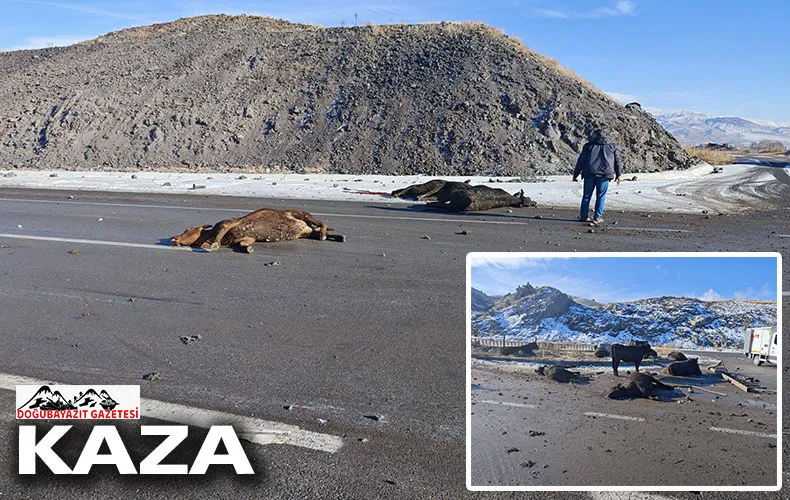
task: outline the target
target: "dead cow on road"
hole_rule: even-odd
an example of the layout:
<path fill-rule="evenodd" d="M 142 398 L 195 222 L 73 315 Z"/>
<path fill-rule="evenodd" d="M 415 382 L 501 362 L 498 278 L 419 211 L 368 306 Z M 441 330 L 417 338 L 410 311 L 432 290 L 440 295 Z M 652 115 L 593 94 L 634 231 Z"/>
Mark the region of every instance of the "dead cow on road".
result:
<path fill-rule="evenodd" d="M 641 342 L 633 346 L 628 346 L 620 344 L 613 344 L 611 348 L 612 362 L 613 371 L 615 376 L 618 376 L 618 369 L 620 361 L 629 362 L 633 362 L 635 366 L 635 370 L 639 372 L 639 366 L 644 356 L 649 355 L 657 357 L 657 353 L 650 346 L 648 342 Z"/>
<path fill-rule="evenodd" d="M 697 375 L 701 375 L 701 371 L 698 365 L 698 358 L 692 358 L 684 361 L 675 361 L 667 366 L 667 372 L 671 375 L 684 376 Z"/>
<path fill-rule="evenodd" d="M 439 179 L 435 179 L 424 183 L 411 185 L 404 188 L 392 191 L 391 196 L 397 198 L 403 198 L 414 199 L 420 201 L 428 199 L 437 199 L 436 194 L 443 190 L 454 189 L 458 189 L 468 185 L 470 181 L 468 180 L 463 183 Z"/>
<path fill-rule="evenodd" d="M 253 244 L 257 241 L 266 242 L 289 241 L 301 238 L 313 237 L 322 241 L 328 239 L 336 241 L 345 241 L 344 236 L 327 234 L 327 226 L 307 212 L 298 210 L 285 210 L 262 208 L 239 218 L 223 220 L 215 224 L 189 228 L 181 234 L 170 239 L 173 246 L 189 246 L 211 250 L 224 246 L 238 246 L 251 254 Z"/>
<path fill-rule="evenodd" d="M 573 372 L 561 367 L 555 366 L 542 366 L 535 370 L 539 375 L 543 375 L 552 380 L 562 383 L 567 383 L 580 380 L 582 375 L 578 372 Z"/>
<path fill-rule="evenodd" d="M 501 348 L 501 355 L 518 355 L 533 356 L 535 355 L 534 351 L 540 348 L 536 342 L 532 342 L 524 345 L 516 346 L 505 346 Z"/>
<path fill-rule="evenodd" d="M 646 398 L 657 400 L 659 396 L 655 393 L 655 389 L 669 390 L 673 390 L 674 387 L 663 383 L 651 376 L 639 373 L 634 373 L 629 376 L 625 385 L 619 384 L 609 392 L 608 397 L 612 399 L 623 399 Z"/>
<path fill-rule="evenodd" d="M 511 194 L 501 189 L 482 185 L 478 186 L 468 186 L 450 191 L 449 195 L 444 193 L 439 201 L 425 205 L 432 208 L 456 212 L 469 211 L 483 211 L 495 208 L 512 207 L 533 207 L 537 205 L 532 199 L 524 196 L 523 189 L 515 194 Z"/>

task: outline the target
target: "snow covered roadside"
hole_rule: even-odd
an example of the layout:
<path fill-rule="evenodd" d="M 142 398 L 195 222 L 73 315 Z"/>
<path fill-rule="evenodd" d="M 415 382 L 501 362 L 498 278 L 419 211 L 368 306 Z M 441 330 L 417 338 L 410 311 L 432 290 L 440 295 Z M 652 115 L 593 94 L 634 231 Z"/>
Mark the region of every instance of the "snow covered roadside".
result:
<path fill-rule="evenodd" d="M 0 171 L 0 188 L 56 189 L 119 192 L 216 195 L 288 199 L 315 199 L 345 201 L 415 203 L 408 200 L 398 200 L 381 193 L 388 193 L 395 189 L 436 178 L 432 176 L 335 175 L 327 174 L 214 174 L 201 173 L 30 171 Z M 611 183 L 607 199 L 607 209 L 699 213 L 703 210 L 718 211 L 741 210 L 748 205 L 750 200 L 733 196 L 728 190 L 752 166 L 746 165 L 728 165 L 724 173 L 711 174 L 712 167 L 700 165 L 686 171 L 671 171 L 656 173 L 626 174 L 620 186 Z M 473 184 L 484 184 L 514 192 L 522 190 L 541 206 L 573 208 L 577 207 L 581 198 L 582 182 L 573 183 L 568 176 L 546 176 L 543 182 L 512 182 L 512 178 L 477 177 L 442 177 L 451 180 L 463 181 L 470 179 Z M 770 175 L 764 182 L 770 182 Z"/>

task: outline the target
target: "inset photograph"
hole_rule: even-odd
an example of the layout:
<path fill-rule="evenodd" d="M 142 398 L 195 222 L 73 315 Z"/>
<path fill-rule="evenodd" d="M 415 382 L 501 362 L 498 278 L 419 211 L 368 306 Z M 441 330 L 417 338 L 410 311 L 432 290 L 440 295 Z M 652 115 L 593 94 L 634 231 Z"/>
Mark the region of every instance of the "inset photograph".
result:
<path fill-rule="evenodd" d="M 781 255 L 774 253 L 470 253 L 467 257 L 467 487 L 472 490 L 779 490 L 781 483 L 781 268 Z"/>

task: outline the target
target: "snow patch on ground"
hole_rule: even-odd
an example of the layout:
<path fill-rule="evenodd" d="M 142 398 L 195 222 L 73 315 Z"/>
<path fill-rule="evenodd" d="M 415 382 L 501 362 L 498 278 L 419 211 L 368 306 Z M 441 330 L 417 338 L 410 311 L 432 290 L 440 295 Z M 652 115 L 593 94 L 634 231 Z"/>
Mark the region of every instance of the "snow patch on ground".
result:
<path fill-rule="evenodd" d="M 376 193 L 389 193 L 395 189 L 436 178 L 431 176 L 338 175 L 326 174 L 217 174 L 194 173 L 48 171 L 0 171 L 0 188 L 22 188 L 177 194 L 193 194 L 290 199 L 310 199 L 369 202 L 384 201 L 408 204 L 419 203 L 406 200 L 400 200 Z M 715 202 L 697 199 L 691 195 L 698 188 L 713 181 L 720 183 L 722 193 L 737 182 L 740 175 L 753 165 L 729 165 L 724 173 L 712 175 L 710 166 L 703 164 L 684 171 L 669 171 L 653 173 L 624 174 L 623 179 L 630 179 L 636 174 L 637 181 L 623 181 L 619 186 L 611 184 L 607 197 L 607 209 L 624 210 L 666 211 L 698 213 L 702 210 L 742 210 L 747 200 L 729 195 Z M 480 176 L 466 177 L 441 177 L 448 180 L 463 181 L 470 179 L 473 184 L 485 184 L 515 193 L 521 189 L 541 206 L 578 208 L 582 192 L 582 182 L 571 182 L 570 176 L 544 176 L 545 182 L 507 182 L 515 178 L 493 178 Z"/>

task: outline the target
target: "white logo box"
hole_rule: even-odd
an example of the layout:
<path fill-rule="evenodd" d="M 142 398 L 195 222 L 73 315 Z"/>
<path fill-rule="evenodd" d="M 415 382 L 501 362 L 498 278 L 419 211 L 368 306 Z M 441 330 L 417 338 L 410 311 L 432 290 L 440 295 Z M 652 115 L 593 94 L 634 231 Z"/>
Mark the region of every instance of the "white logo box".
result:
<path fill-rule="evenodd" d="M 138 419 L 140 414 L 140 387 L 136 385 L 17 385 L 16 390 L 16 418 L 38 420 L 47 419 L 86 419 L 109 420 Z"/>

